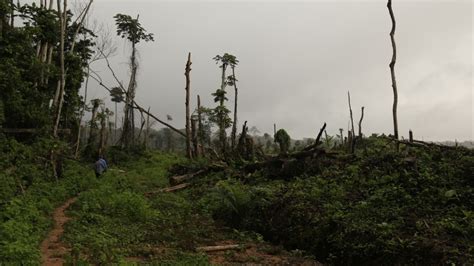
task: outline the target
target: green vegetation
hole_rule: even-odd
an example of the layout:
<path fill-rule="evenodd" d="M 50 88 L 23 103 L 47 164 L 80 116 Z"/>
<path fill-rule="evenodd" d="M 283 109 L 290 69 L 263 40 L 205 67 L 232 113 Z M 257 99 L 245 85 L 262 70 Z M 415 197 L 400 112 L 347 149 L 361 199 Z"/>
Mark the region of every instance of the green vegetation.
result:
<path fill-rule="evenodd" d="M 313 255 L 319 260 L 334 264 L 432 264 L 443 263 L 468 264 L 473 262 L 474 240 L 474 206 L 473 181 L 474 151 L 462 149 L 456 150 L 414 148 L 407 147 L 399 153 L 387 148 L 386 140 L 374 137 L 364 140 L 364 146 L 354 157 L 338 158 L 319 158 L 308 163 L 305 173 L 288 181 L 269 180 L 262 171 L 244 179 L 220 182 L 205 195 L 203 201 L 214 217 L 236 228 L 257 231 L 273 242 L 282 243 L 289 249 L 302 249 Z M 278 179 L 289 179 L 281 175 Z"/>
<path fill-rule="evenodd" d="M 275 138 L 275 142 L 279 144 L 280 148 L 280 153 L 282 154 L 286 154 L 288 151 L 290 145 L 290 141 L 291 139 L 287 132 L 283 129 L 279 129 L 276 133 L 274 137 Z"/>
<path fill-rule="evenodd" d="M 210 258 L 206 255 L 195 251 L 196 247 L 231 241 L 244 245 L 250 245 L 254 242 L 269 250 L 268 244 L 261 243 L 262 239 L 259 235 L 251 233 L 245 233 L 220 226 L 214 222 L 208 211 L 202 209 L 201 202 L 194 200 L 197 192 L 204 188 L 199 186 L 194 189 L 175 193 L 163 193 L 158 190 L 168 185 L 167 169 L 177 163 L 189 165 L 188 161 L 172 155 L 153 153 L 146 153 L 138 160 L 131 161 L 122 165 L 122 172 L 115 168 L 111 169 L 95 187 L 81 194 L 71 209 L 69 214 L 74 219 L 66 226 L 65 241 L 71 245 L 72 249 L 71 255 L 68 260 L 72 263 L 88 263 L 99 264 L 143 262 L 151 263 L 158 262 L 162 265 L 208 265 Z M 228 261 L 232 261 L 231 255 L 235 253 L 230 250 Z M 278 253 L 284 254 L 283 250 Z"/>
<path fill-rule="evenodd" d="M 64 163 L 64 178 L 59 182 L 53 181 L 50 177 L 51 169 L 38 161 L 37 157 L 42 149 L 40 141 L 31 147 L 24 145 L 12 140 L 8 141 L 2 140 L 0 144 L 1 149 L 0 154 L 0 200 L 0 264 L 13 265 L 34 265 L 38 263 L 40 258 L 39 244 L 46 235 L 52 223 L 50 216 L 54 208 L 62 203 L 67 199 L 90 187 L 95 186 L 96 181 L 91 170 L 76 162 L 67 160 Z"/>

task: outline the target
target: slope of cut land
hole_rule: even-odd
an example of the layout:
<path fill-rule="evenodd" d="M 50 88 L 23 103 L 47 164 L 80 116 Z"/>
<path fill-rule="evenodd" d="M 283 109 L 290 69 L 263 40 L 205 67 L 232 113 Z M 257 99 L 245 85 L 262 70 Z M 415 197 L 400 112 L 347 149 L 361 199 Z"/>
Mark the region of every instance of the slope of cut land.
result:
<path fill-rule="evenodd" d="M 97 187 L 82 193 L 71 208 L 70 214 L 72 219 L 66 227 L 65 240 L 72 248 L 65 261 L 72 263 L 107 264 L 119 263 L 135 265 L 159 263 L 163 265 L 240 265 L 244 264 L 255 265 L 319 265 L 313 258 L 303 256 L 299 251 L 292 252 L 286 251 L 283 247 L 265 242 L 260 234 L 237 230 L 216 222 L 193 195 L 198 187 L 185 187 L 179 190 L 169 192 L 168 171 L 171 165 L 184 160 L 172 155 L 156 154 L 149 154 L 120 166 L 125 171 L 109 170 Z M 218 251 L 206 251 L 207 248 L 215 250 L 217 245 Z"/>

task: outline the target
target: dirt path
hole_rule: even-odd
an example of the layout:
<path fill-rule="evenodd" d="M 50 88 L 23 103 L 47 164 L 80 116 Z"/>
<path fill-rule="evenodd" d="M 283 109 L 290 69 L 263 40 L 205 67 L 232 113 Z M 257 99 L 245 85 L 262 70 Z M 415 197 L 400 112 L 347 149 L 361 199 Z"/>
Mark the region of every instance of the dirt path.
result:
<path fill-rule="evenodd" d="M 65 215 L 65 210 L 78 199 L 76 198 L 71 198 L 65 202 L 62 206 L 58 207 L 53 213 L 54 227 L 49 233 L 45 240 L 41 243 L 42 265 L 46 266 L 50 266 L 63 265 L 63 257 L 69 250 L 65 244 L 60 241 L 60 237 L 61 237 L 64 231 L 64 225 L 71 219 Z"/>

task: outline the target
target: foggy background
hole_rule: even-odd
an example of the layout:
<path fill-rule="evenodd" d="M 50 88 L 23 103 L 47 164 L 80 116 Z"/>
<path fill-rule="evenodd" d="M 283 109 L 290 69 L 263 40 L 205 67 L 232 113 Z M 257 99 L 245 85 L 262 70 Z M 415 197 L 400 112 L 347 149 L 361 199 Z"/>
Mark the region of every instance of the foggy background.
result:
<path fill-rule="evenodd" d="M 328 123 L 328 134 L 336 134 L 341 127 L 347 132 L 349 115 L 346 91 L 350 91 L 355 123 L 360 119 L 360 107 L 365 106 L 363 134 L 393 133 L 392 110 L 393 97 L 389 67 L 392 51 L 389 35 L 391 24 L 385 1 L 262 1 L 258 2 L 230 1 L 137 1 L 95 0 L 93 6 L 91 24 L 94 19 L 110 28 L 115 37 L 114 14 L 121 13 L 136 17 L 139 13 L 142 26 L 155 36 L 155 42 L 139 43 L 140 63 L 136 101 L 165 121 L 167 113 L 173 117 L 172 125 L 184 129 L 185 119 L 185 84 L 184 69 L 188 52 L 192 53 L 191 88 L 193 109 L 196 105 L 196 95 L 200 94 L 204 107 L 216 107 L 211 95 L 220 85 L 220 70 L 212 58 L 227 52 L 236 56 L 240 62 L 236 69 L 239 91 L 239 131 L 243 122 L 247 120 L 250 126 L 256 126 L 261 132 L 273 134 L 273 122 L 280 128 L 285 128 L 292 138 L 314 137 L 324 122 Z M 473 118 L 473 5 L 471 1 L 407 1 L 393 0 L 393 7 L 397 22 L 396 40 L 398 51 L 396 70 L 399 94 L 398 114 L 400 135 L 407 137 L 409 128 L 414 131 L 415 138 L 427 140 L 472 140 L 474 131 Z M 129 79 L 128 57 L 131 49 L 129 44 L 117 37 L 117 52 L 111 61 L 116 72 L 126 85 Z M 91 79 L 88 100 L 101 97 L 113 110 L 113 105 L 107 92 Z M 99 73 L 109 87 L 117 86 L 104 63 L 95 63 L 91 67 Z M 227 87 L 229 109 L 233 110 L 233 87 Z"/>

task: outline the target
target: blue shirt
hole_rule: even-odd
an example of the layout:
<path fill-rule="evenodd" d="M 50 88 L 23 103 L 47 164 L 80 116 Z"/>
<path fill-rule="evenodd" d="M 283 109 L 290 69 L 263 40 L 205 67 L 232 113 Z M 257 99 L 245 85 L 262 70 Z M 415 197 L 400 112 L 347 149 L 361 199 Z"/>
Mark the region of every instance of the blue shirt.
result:
<path fill-rule="evenodd" d="M 101 174 L 107 170 L 108 166 L 107 167 L 107 162 L 103 159 L 102 158 L 98 160 L 95 164 L 95 172 L 99 174 Z"/>

